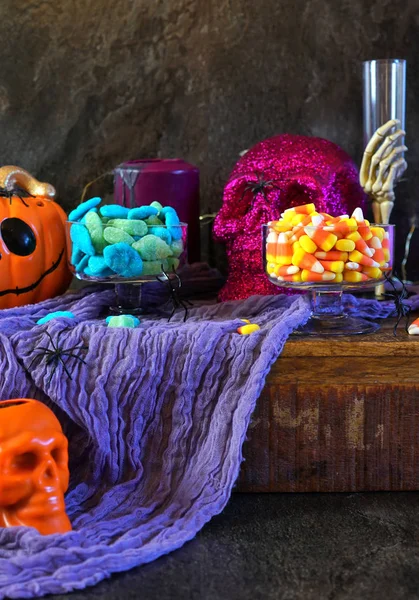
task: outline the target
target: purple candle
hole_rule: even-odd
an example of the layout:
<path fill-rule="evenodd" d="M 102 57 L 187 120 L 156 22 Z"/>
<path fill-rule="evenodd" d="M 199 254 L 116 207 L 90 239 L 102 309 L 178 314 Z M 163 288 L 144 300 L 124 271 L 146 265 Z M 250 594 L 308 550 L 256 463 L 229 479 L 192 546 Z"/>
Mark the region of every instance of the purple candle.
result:
<path fill-rule="evenodd" d="M 181 159 L 146 159 L 129 161 L 118 166 L 114 171 L 114 187 L 115 203 L 131 208 L 136 206 L 147 205 L 154 201 L 158 201 L 164 206 L 172 206 L 177 212 L 181 221 L 188 224 L 188 255 L 190 263 L 200 260 L 199 197 L 199 169 Z"/>

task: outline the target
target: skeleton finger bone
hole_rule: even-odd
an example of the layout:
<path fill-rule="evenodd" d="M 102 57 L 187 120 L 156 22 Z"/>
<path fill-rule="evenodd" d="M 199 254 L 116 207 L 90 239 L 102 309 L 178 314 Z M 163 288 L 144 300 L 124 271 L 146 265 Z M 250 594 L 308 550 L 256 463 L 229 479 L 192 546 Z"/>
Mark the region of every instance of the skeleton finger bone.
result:
<path fill-rule="evenodd" d="M 408 149 L 406 146 L 400 146 L 392 150 L 392 151 L 388 156 L 379 163 L 378 171 L 375 182 L 373 183 L 371 191 L 374 193 L 378 192 L 382 189 L 383 185 L 383 181 L 386 173 L 390 169 L 393 164 L 397 164 L 397 170 L 394 175 L 393 182 L 393 186 L 398 179 L 407 167 L 407 164 L 403 157 L 401 157 L 401 162 L 399 155 Z"/>
<path fill-rule="evenodd" d="M 392 129 L 400 124 L 400 120 L 393 119 L 378 128 L 368 143 L 365 149 L 360 171 L 360 182 L 362 187 L 364 188 L 369 178 L 370 164 L 371 157 L 378 149 L 387 135 Z"/>
<path fill-rule="evenodd" d="M 369 173 L 368 179 L 366 183 L 366 187 L 374 183 L 375 179 L 377 175 L 377 167 L 381 165 L 383 160 L 390 156 L 393 150 L 401 140 L 401 138 L 405 135 L 405 131 L 399 130 L 386 138 L 385 139 L 382 144 L 377 150 L 371 157 Z M 401 151 L 407 150 L 407 146 L 399 146 L 397 147 L 405 149 Z M 366 189 L 365 191 L 371 191 Z"/>

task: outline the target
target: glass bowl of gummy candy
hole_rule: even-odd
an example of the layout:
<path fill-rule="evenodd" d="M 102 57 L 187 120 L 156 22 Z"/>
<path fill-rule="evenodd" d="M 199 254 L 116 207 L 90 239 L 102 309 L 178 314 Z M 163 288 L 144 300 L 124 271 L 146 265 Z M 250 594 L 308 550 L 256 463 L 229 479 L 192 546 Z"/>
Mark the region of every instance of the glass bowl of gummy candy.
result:
<path fill-rule="evenodd" d="M 111 312 L 120 314 L 127 313 L 136 314 L 145 311 L 141 304 L 141 285 L 154 280 L 165 273 L 169 276 L 179 270 L 187 261 L 187 224 L 180 222 L 176 210 L 169 206 L 163 207 L 159 202 L 153 202 L 149 205 L 136 207 L 131 209 L 117 204 L 101 204 L 101 198 L 92 198 L 81 204 L 69 214 L 66 225 L 68 258 L 70 270 L 76 278 L 93 283 L 115 284 L 116 295 L 115 306 L 111 308 Z"/>
<path fill-rule="evenodd" d="M 277 286 L 311 293 L 311 319 L 293 333 L 307 335 L 352 335 L 377 331 L 379 325 L 353 315 L 346 315 L 342 301 L 343 292 L 354 292 L 372 289 L 381 284 L 391 275 L 394 252 L 394 225 L 374 224 L 365 219 L 362 211 L 359 207 L 350 215 L 332 216 L 326 213 L 316 211 L 314 204 L 306 204 L 286 210 L 278 221 L 272 221 L 262 226 L 264 267 L 269 280 Z"/>

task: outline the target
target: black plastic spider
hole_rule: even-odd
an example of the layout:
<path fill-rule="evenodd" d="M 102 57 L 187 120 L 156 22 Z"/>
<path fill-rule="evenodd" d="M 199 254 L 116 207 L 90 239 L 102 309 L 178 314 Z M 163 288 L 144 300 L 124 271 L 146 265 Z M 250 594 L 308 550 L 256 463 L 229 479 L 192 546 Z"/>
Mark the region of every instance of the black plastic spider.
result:
<path fill-rule="evenodd" d="M 187 318 L 188 313 L 188 309 L 187 305 L 192 306 L 194 305 L 187 299 L 183 300 L 180 298 L 178 292 L 182 285 L 181 279 L 177 273 L 176 273 L 174 267 L 172 273 L 168 274 L 164 269 L 162 264 L 161 268 L 163 273 L 157 276 L 156 277 L 157 281 L 167 286 L 170 296 L 168 302 L 172 302 L 173 308 L 168 320 L 169 323 L 175 312 L 178 308 L 182 308 L 185 312 L 183 321 L 185 322 Z"/>
<path fill-rule="evenodd" d="M 272 179 L 268 180 L 264 178 L 263 173 L 256 172 L 255 175 L 257 177 L 257 181 L 247 182 L 242 192 L 241 201 L 248 192 L 251 192 L 253 196 L 250 208 L 251 210 L 258 194 L 262 194 L 265 201 L 269 201 L 268 200 L 266 193 L 269 190 L 275 189 L 279 189 L 275 184 L 278 180 Z"/>
<path fill-rule="evenodd" d="M 384 292 L 384 296 L 390 298 L 394 301 L 397 320 L 395 325 L 393 331 L 394 336 L 397 336 L 397 329 L 402 318 L 406 318 L 405 329 L 408 333 L 409 321 L 409 316 L 411 309 L 409 305 L 403 301 L 408 297 L 408 292 L 403 282 L 395 275 L 392 277 L 387 275 L 386 272 L 385 277 L 392 287 L 394 291 L 385 293 Z M 401 289 L 397 289 L 393 281 L 394 278 L 401 283 Z"/>
<path fill-rule="evenodd" d="M 45 358 L 45 362 L 47 366 L 54 362 L 54 367 L 50 374 L 47 385 L 49 385 L 60 361 L 62 363 L 64 370 L 68 377 L 72 380 L 71 374 L 68 370 L 63 358 L 64 357 L 73 358 L 78 360 L 85 364 L 87 363 L 79 356 L 73 353 L 77 350 L 88 350 L 88 346 L 81 345 L 75 346 L 71 348 L 65 349 L 59 346 L 59 341 L 61 334 L 68 330 L 64 329 L 58 333 L 55 343 L 48 331 L 46 333 L 50 340 L 50 344 L 53 348 L 47 347 L 38 347 L 33 350 L 41 350 L 35 357 L 34 357 L 29 365 L 27 370 L 30 371 L 33 364 L 38 358 Z"/>
<path fill-rule="evenodd" d="M 11 189 L 0 187 L 0 197 L 4 197 L 9 199 L 10 205 L 12 202 L 12 197 L 18 197 L 26 207 L 30 206 L 24 201 L 23 197 L 35 197 L 25 189 L 15 186 Z"/>

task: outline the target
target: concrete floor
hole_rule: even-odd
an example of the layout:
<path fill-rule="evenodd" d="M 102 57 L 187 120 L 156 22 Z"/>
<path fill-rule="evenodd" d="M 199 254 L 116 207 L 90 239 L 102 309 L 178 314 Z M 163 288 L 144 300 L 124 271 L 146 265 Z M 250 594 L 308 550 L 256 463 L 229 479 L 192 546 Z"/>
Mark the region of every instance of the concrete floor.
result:
<path fill-rule="evenodd" d="M 150 564 L 116 576 L 86 591 L 69 595 L 70 600 L 116 599 L 135 600 L 324 600 L 394 600 L 419 598 L 419 493 L 325 494 L 235 494 L 222 514 L 215 518 L 189 543 L 179 550 Z M 62 599 L 68 596 L 49 596 Z"/>

